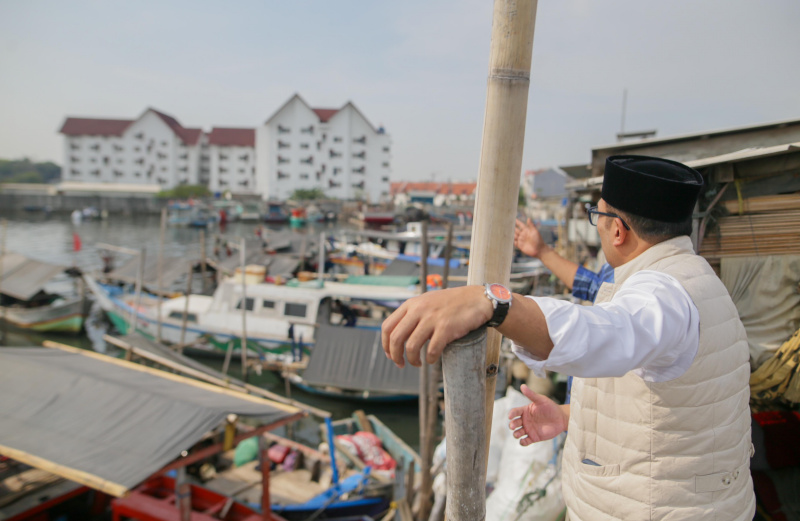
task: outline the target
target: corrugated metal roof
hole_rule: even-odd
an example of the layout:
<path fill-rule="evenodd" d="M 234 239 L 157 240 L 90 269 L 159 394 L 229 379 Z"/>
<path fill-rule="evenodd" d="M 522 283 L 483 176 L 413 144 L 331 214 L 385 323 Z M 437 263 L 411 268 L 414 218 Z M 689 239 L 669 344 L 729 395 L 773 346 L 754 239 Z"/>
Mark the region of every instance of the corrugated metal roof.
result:
<path fill-rule="evenodd" d="M 721 155 L 686 162 L 685 164 L 693 168 L 701 168 L 724 163 L 744 161 L 752 159 L 761 158 L 792 152 L 800 151 L 800 142 L 792 143 L 774 146 L 749 148 Z"/>
<path fill-rule="evenodd" d="M 56 275 L 64 271 L 66 267 L 51 264 L 28 258 L 21 255 L 12 253 L 3 256 L 2 263 L 3 270 L 0 285 L 0 292 L 21 300 L 29 300 L 35 295 Z"/>
<path fill-rule="evenodd" d="M 60 349 L 4 347 L 0 353 L 0 452 L 20 461 L 117 496 L 122 495 L 189 449 L 230 414 L 259 417 L 262 424 L 273 424 L 303 413 L 296 408 L 98 354 L 64 346 Z"/>

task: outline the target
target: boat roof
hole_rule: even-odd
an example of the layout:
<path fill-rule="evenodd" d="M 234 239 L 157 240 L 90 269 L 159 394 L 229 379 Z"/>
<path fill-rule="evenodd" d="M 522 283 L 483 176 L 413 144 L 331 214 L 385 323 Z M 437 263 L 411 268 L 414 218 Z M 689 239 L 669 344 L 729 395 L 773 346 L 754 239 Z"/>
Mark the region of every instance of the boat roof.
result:
<path fill-rule="evenodd" d="M 0 454 L 118 497 L 124 496 L 131 489 L 188 450 L 209 431 L 224 421 L 229 414 L 256 417 L 265 425 L 279 424 L 304 414 L 297 408 L 88 351 L 63 346 L 58 348 L 14 347 L 0 349 Z"/>
<path fill-rule="evenodd" d="M 381 344 L 381 332 L 377 330 L 327 325 L 323 324 L 319 327 L 316 337 L 316 341 L 307 367 L 303 373 L 303 378 L 307 384 L 319 386 L 329 386 L 351 390 L 375 392 L 385 394 L 419 394 L 419 369 L 411 366 L 401 369 L 385 356 Z"/>
<path fill-rule="evenodd" d="M 307 298 L 311 300 L 320 300 L 325 297 L 338 298 L 343 297 L 379 301 L 403 301 L 418 294 L 417 288 L 360 284 L 350 284 L 326 281 L 322 286 L 317 280 L 303 282 L 281 285 L 264 283 L 247 285 L 247 295 L 256 297 L 287 298 Z M 235 288 L 241 287 L 241 282 L 234 278 L 224 279 L 223 284 L 228 284 Z"/>
<path fill-rule="evenodd" d="M 66 267 L 43 262 L 15 253 L 8 253 L 0 257 L 0 292 L 21 300 L 29 300 L 35 295 L 56 275 L 64 271 Z"/>

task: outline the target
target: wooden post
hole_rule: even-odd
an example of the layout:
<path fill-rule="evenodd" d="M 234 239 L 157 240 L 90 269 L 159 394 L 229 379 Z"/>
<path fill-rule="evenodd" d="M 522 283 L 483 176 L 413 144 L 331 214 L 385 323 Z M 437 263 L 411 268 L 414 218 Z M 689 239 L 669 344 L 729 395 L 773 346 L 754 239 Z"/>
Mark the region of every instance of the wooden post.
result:
<path fill-rule="evenodd" d="M 432 483 L 430 471 L 431 459 L 431 450 L 428 438 L 428 409 L 430 368 L 423 355 L 420 369 L 419 396 L 420 452 L 422 465 L 417 517 L 421 519 L 427 519 L 430 508 L 430 492 Z M 421 221 L 420 266 L 421 270 L 420 281 L 421 293 L 425 293 L 427 289 L 427 267 L 428 250 L 427 221 Z"/>
<path fill-rule="evenodd" d="M 4 277 L 3 263 L 6 252 L 7 221 L 7 220 L 3 218 L 2 223 L 2 241 L 0 244 L 0 287 L 2 284 L 2 280 Z M 6 307 L 2 306 L 2 317 L 0 317 L 0 321 L 2 322 L 0 334 L 0 343 L 5 345 L 6 341 L 7 322 L 6 321 Z"/>
<path fill-rule="evenodd" d="M 509 283 L 513 247 L 513 238 L 521 170 L 531 61 L 537 0 L 495 0 L 494 4 L 486 104 L 480 163 L 473 222 L 468 284 L 479 285 L 488 282 Z M 465 339 L 455 342 L 445 349 L 443 358 L 448 446 L 448 476 L 447 519 L 451 521 L 482 520 L 484 516 L 486 457 L 492 418 L 493 401 L 501 336 L 493 328 L 476 341 L 465 344 Z M 480 372 L 466 361 L 474 356 L 474 350 L 482 360 Z M 479 396 L 485 397 L 480 411 L 468 408 L 480 401 Z M 484 430 L 473 428 L 483 422 Z"/>
<path fill-rule="evenodd" d="M 259 436 L 259 455 L 262 478 L 262 496 L 261 500 L 262 516 L 264 521 L 272 521 L 271 510 L 271 506 L 269 486 L 270 476 L 270 461 L 268 457 L 266 441 L 263 436 Z"/>
<path fill-rule="evenodd" d="M 185 345 L 185 336 L 187 327 L 189 308 L 189 301 L 191 293 L 193 274 L 193 265 L 191 261 L 188 263 L 187 284 L 183 314 L 182 319 L 180 338 L 180 342 L 177 350 L 182 353 Z"/>
<path fill-rule="evenodd" d="M 240 245 L 240 259 L 242 282 L 242 324 L 241 349 L 242 380 L 247 381 L 247 338 L 246 315 L 247 310 L 246 293 L 246 253 L 245 238 L 241 238 Z"/>
<path fill-rule="evenodd" d="M 177 476 L 175 482 L 175 494 L 177 506 L 179 513 L 179 517 L 180 521 L 190 521 L 192 516 L 191 495 L 191 486 L 186 477 L 186 468 L 183 466 L 177 469 Z"/>
<path fill-rule="evenodd" d="M 325 274 L 325 232 L 320 232 L 319 242 L 318 261 L 318 280 L 323 281 Z"/>
<path fill-rule="evenodd" d="M 163 254 L 165 239 L 167 216 L 167 208 L 163 207 L 161 212 L 160 233 L 157 267 L 157 296 L 158 300 L 157 307 L 157 341 L 160 345 L 162 342 L 162 312 L 163 290 Z"/>
<path fill-rule="evenodd" d="M 201 293 L 205 295 L 206 287 L 206 260 L 207 262 L 206 245 L 205 230 L 201 229 L 199 232 L 200 246 L 200 256 L 201 278 Z"/>
<path fill-rule="evenodd" d="M 486 392 L 485 358 L 482 347 L 486 344 L 486 328 L 481 328 L 448 345 L 443 354 L 443 372 L 445 387 L 445 417 L 448 450 L 446 455 L 447 479 L 446 519 L 454 521 L 481 521 L 485 519 L 485 478 L 487 443 L 488 437 L 483 429 L 479 428 L 484 422 L 486 412 L 482 401 L 474 398 Z"/>
<path fill-rule="evenodd" d="M 132 307 L 129 334 L 136 333 L 137 314 L 140 307 L 145 264 L 146 248 L 142 247 L 139 253 L 139 261 L 138 270 L 135 287 L 135 299 Z"/>

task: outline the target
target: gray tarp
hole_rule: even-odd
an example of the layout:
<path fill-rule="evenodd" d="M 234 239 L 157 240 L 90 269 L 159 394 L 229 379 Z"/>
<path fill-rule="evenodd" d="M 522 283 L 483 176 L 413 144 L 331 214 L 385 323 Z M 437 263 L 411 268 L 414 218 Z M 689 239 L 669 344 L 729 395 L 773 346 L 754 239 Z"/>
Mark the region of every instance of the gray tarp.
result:
<path fill-rule="evenodd" d="M 189 260 L 183 257 L 166 257 L 162 259 L 162 286 L 164 290 L 170 289 L 183 276 L 187 274 L 189 268 L 188 265 Z M 139 256 L 137 255 L 127 261 L 122 265 L 105 276 L 109 279 L 121 281 L 129 283 L 135 283 L 137 279 L 139 270 Z M 158 278 L 158 255 L 147 252 L 145 256 L 145 260 L 143 274 L 143 284 L 149 287 L 151 291 L 157 290 Z"/>
<path fill-rule="evenodd" d="M 774 353 L 800 326 L 800 255 L 771 255 L 769 256 L 723 258 L 721 262 L 721 279 L 732 297 L 746 331 L 750 348 L 751 364 L 754 370 L 771 357 Z"/>
<path fill-rule="evenodd" d="M 318 328 L 316 341 L 307 367 L 302 376 L 306 383 L 317 386 L 331 386 L 345 389 L 393 394 L 395 393 L 416 395 L 419 391 L 419 369 L 408 365 L 403 369 L 397 368 L 392 361 L 386 358 L 381 345 L 380 331 L 355 328 L 322 325 Z"/>
<path fill-rule="evenodd" d="M 103 360 L 100 356 L 46 348 L 1 348 L 0 356 L 0 452 L 35 466 L 42 460 L 59 465 L 65 477 L 77 481 L 74 470 L 89 476 L 84 483 L 92 486 L 98 479 L 130 489 L 177 457 L 223 421 L 229 413 L 258 417 L 267 425 L 300 412 L 295 408 L 245 395 L 238 397 L 204 384 L 111 359 Z M 21 453 L 34 458 L 20 458 Z"/>
<path fill-rule="evenodd" d="M 45 284 L 58 274 L 64 271 L 66 267 L 51 264 L 28 258 L 18 254 L 13 253 L 3 255 L 0 263 L 2 270 L 0 277 L 0 292 L 21 300 L 29 300 L 44 288 Z"/>

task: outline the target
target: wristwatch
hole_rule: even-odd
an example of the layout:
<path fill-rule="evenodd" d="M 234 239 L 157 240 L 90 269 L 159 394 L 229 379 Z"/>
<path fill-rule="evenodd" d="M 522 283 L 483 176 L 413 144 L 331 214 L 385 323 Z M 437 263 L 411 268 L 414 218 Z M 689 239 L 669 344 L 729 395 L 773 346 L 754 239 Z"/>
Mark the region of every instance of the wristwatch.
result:
<path fill-rule="evenodd" d="M 492 303 L 494 310 L 493 316 L 485 325 L 489 327 L 496 327 L 502 324 L 506 317 L 512 302 L 512 293 L 504 286 L 497 283 L 485 283 L 485 294 Z"/>

